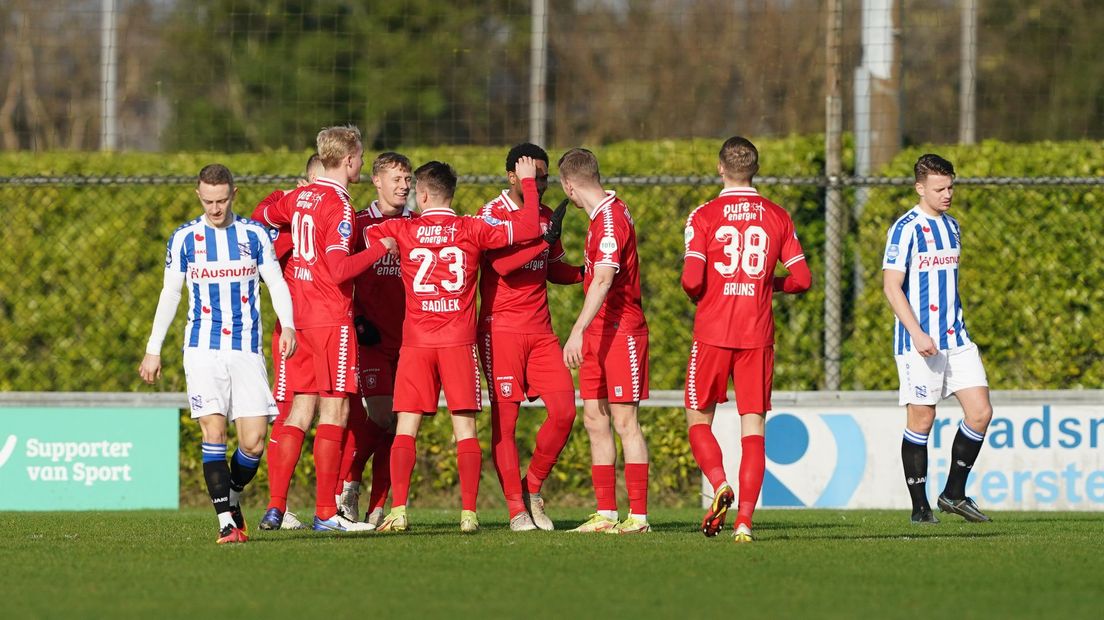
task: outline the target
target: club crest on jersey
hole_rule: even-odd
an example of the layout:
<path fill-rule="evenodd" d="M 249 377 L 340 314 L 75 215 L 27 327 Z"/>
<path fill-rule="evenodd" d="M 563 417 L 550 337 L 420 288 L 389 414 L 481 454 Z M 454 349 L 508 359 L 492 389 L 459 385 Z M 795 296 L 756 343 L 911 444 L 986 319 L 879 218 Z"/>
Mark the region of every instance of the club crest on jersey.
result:
<path fill-rule="evenodd" d="M 249 256 L 252 254 L 252 250 L 251 245 L 247 242 L 238 242 L 239 249 L 239 253 L 244 256 Z"/>
<path fill-rule="evenodd" d="M 484 222 L 491 226 L 497 226 L 502 225 L 503 221 L 497 218 L 492 215 L 484 215 L 482 218 Z"/>
<path fill-rule="evenodd" d="M 610 236 L 604 236 L 599 243 L 599 250 L 605 254 L 611 254 L 617 251 L 618 247 L 615 237 Z"/>
<path fill-rule="evenodd" d="M 502 396 L 506 397 L 510 397 L 512 394 L 512 384 L 508 382 L 501 382 L 500 385 L 500 392 Z"/>
<path fill-rule="evenodd" d="M 346 239 L 350 237 L 352 232 L 352 225 L 347 221 L 342 220 L 338 225 L 337 231 L 341 237 Z"/>

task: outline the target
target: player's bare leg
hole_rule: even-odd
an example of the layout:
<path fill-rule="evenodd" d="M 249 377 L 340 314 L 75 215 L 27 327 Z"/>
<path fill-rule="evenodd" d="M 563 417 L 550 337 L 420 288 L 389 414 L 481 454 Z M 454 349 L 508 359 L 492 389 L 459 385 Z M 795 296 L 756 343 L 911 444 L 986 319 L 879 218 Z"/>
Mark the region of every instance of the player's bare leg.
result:
<path fill-rule="evenodd" d="M 397 412 L 396 434 L 391 453 L 390 469 L 392 477 L 392 492 L 393 504 L 391 510 L 378 527 L 378 531 L 388 531 L 401 532 L 406 530 L 408 526 L 406 510 L 411 477 L 416 460 L 415 441 L 422 419 L 422 414 L 413 412 Z"/>
<path fill-rule="evenodd" d="M 235 525 L 230 505 L 230 470 L 226 460 L 227 427 L 226 416 L 217 413 L 203 416 L 198 419 L 201 428 L 202 440 L 202 458 L 204 475 L 210 498 L 219 520 L 219 535 L 216 541 L 220 544 L 245 542 L 247 538 L 244 532 Z"/>
<path fill-rule="evenodd" d="M 457 464 L 461 489 L 462 503 L 460 526 L 461 532 L 470 533 L 478 531 L 479 527 L 476 511 L 482 460 L 482 452 L 476 436 L 476 412 L 465 411 L 461 412 L 453 412 L 451 416 L 454 434 L 457 441 Z"/>
<path fill-rule="evenodd" d="M 616 497 L 616 447 L 611 426 L 610 403 L 605 399 L 588 399 L 584 401 L 583 422 L 590 441 L 592 461 L 592 477 L 597 505 L 597 510 L 587 521 L 572 531 L 577 532 L 603 532 L 615 528 L 618 523 L 618 515 Z"/>
<path fill-rule="evenodd" d="M 765 415 L 760 413 L 745 413 L 740 416 L 741 421 L 742 449 L 739 477 L 738 511 L 735 526 L 735 542 L 750 542 L 752 538 L 751 530 L 754 511 L 761 489 L 765 473 Z"/>
<path fill-rule="evenodd" d="M 723 529 L 728 511 L 735 500 L 734 491 L 727 481 L 727 477 L 723 466 L 723 456 L 719 445 L 711 428 L 715 412 L 715 404 L 706 410 L 686 409 L 690 445 L 696 461 L 713 488 L 713 494 L 711 506 L 703 518 L 702 523 L 703 534 L 708 537 L 713 537 Z"/>
<path fill-rule="evenodd" d="M 971 522 L 984 522 L 992 520 L 979 510 L 973 499 L 966 496 L 965 488 L 968 477 L 984 442 L 984 437 L 993 414 L 988 387 L 981 386 L 962 389 L 955 393 L 964 413 L 964 419 L 960 425 L 952 445 L 951 454 L 951 465 L 946 485 L 937 502 L 941 512 L 957 514 Z"/>
<path fill-rule="evenodd" d="M 917 524 L 935 524 L 939 522 L 932 512 L 927 496 L 927 482 L 928 460 L 927 445 L 928 437 L 935 420 L 936 410 L 935 405 L 910 404 L 906 406 L 907 420 L 901 446 L 901 453 L 905 479 L 912 505 L 911 522 Z"/>

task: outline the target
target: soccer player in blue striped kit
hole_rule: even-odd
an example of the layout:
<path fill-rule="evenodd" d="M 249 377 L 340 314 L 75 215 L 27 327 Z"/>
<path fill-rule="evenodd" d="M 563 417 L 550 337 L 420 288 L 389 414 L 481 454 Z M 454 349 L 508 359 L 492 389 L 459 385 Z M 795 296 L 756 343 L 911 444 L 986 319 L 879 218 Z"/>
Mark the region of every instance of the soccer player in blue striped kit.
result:
<path fill-rule="evenodd" d="M 918 204 L 894 222 L 889 229 L 883 263 L 883 290 L 896 317 L 894 339 L 895 357 L 900 379 L 899 403 L 907 407 L 907 423 L 901 447 L 905 478 L 912 501 L 912 523 L 937 524 L 926 495 L 928 436 L 935 420 L 936 403 L 954 393 L 965 413 L 951 448 L 951 464 L 946 485 L 936 502 L 942 512 L 957 514 L 974 523 L 990 520 L 965 493 L 967 478 L 981 449 L 992 414 L 987 378 L 980 356 L 965 326 L 959 290 L 959 261 L 962 247 L 960 227 L 956 219 L 947 214 L 952 202 L 955 173 L 952 163 L 935 154 L 920 156 L 914 168 Z"/>
<path fill-rule="evenodd" d="M 181 300 L 181 285 L 188 285 L 189 309 L 185 332 L 183 358 L 191 417 L 197 420 L 202 430 L 202 460 L 206 484 L 219 521 L 218 544 L 248 541 L 245 522 L 240 507 L 239 495 L 256 474 L 264 446 L 268 423 L 277 413 L 268 382 L 264 357 L 260 310 L 260 278 L 268 286 L 274 308 L 283 328 L 279 337 L 281 355 L 288 358 L 296 348 L 291 297 L 266 228 L 258 222 L 236 215 L 231 208 L 236 191 L 230 171 L 220 164 L 211 164 L 200 170 L 196 192 L 205 213 L 177 229 L 168 242 L 163 285 L 145 355 L 138 369 L 143 380 L 152 384 L 161 376 L 161 346 Z M 228 420 L 236 423 L 238 447 L 228 465 L 226 456 Z"/>

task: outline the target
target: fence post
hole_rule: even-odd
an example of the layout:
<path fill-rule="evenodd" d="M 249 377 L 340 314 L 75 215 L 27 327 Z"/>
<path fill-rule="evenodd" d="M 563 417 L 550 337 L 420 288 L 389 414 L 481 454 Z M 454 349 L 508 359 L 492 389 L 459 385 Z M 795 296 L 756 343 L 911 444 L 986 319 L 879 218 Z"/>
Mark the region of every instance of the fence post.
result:
<path fill-rule="evenodd" d="M 826 48 L 826 115 L 825 172 L 829 183 L 826 189 L 825 274 L 824 278 L 825 294 L 824 324 L 825 390 L 840 390 L 840 356 L 842 332 L 842 311 L 841 282 L 843 275 L 842 262 L 843 210 L 840 177 L 842 170 L 842 96 L 840 83 L 841 67 L 840 41 L 843 23 L 842 0 L 828 0 Z"/>
<path fill-rule="evenodd" d="M 529 141 L 538 145 L 546 146 L 547 109 L 546 92 L 547 48 L 548 22 L 547 0 L 532 0 L 531 43 L 529 110 L 530 124 Z"/>

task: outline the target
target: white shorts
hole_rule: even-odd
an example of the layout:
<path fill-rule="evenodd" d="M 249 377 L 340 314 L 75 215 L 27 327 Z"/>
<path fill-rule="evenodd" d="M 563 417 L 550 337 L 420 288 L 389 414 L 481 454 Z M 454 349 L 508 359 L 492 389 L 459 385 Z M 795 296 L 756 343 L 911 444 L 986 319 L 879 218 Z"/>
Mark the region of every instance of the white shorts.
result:
<path fill-rule="evenodd" d="M 192 419 L 214 414 L 226 415 L 228 422 L 241 418 L 266 416 L 273 419 L 278 413 L 269 386 L 265 361 L 262 355 L 250 352 L 185 348 L 183 358 L 190 409 Z"/>
<path fill-rule="evenodd" d="M 987 377 L 976 345 L 972 342 L 964 346 L 948 350 L 942 350 L 932 357 L 923 357 L 914 350 L 895 357 L 900 379 L 899 404 L 935 405 L 941 400 L 960 390 L 973 387 L 988 387 Z"/>

